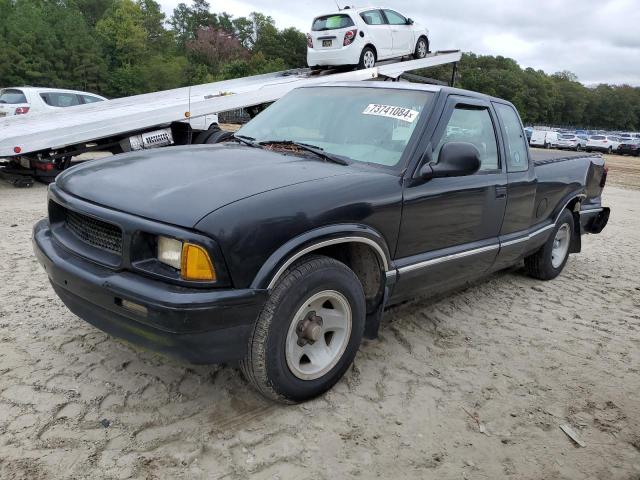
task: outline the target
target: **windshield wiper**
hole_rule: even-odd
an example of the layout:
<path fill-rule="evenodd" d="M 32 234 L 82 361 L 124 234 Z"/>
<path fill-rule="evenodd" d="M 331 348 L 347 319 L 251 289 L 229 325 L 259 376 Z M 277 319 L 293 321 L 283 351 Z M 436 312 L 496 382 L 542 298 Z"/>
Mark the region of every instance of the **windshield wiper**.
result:
<path fill-rule="evenodd" d="M 259 145 L 271 145 L 275 144 L 280 145 L 289 145 L 294 146 L 302 150 L 312 153 L 326 161 L 342 165 L 349 165 L 349 162 L 343 157 L 325 152 L 323 148 L 305 143 L 288 140 L 268 140 L 259 142 Z"/>
<path fill-rule="evenodd" d="M 261 148 L 259 144 L 255 142 L 256 139 L 252 137 L 243 135 L 237 135 L 233 134 L 232 138 L 240 143 L 253 147 L 257 148 Z"/>

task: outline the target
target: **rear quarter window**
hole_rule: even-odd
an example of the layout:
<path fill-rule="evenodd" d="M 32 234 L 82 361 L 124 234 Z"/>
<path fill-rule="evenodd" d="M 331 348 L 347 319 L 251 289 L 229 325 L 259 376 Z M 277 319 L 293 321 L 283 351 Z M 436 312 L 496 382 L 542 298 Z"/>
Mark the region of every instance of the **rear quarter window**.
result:
<path fill-rule="evenodd" d="M 339 14 L 337 15 L 328 15 L 319 17 L 315 19 L 312 25 L 312 31 L 322 31 L 346 28 L 354 25 L 354 23 L 350 16 L 345 14 Z"/>
<path fill-rule="evenodd" d="M 4 89 L 0 91 L 0 103 L 9 104 L 23 104 L 28 103 L 27 99 L 22 90 L 16 89 Z"/>
<path fill-rule="evenodd" d="M 382 25 L 386 23 L 384 19 L 380 10 L 373 10 L 364 12 L 360 15 L 364 22 L 368 25 Z"/>
<path fill-rule="evenodd" d="M 73 106 L 81 104 L 80 103 L 78 96 L 72 93 L 60 92 L 47 92 L 39 94 L 46 104 L 50 106 L 57 107 L 68 107 Z"/>

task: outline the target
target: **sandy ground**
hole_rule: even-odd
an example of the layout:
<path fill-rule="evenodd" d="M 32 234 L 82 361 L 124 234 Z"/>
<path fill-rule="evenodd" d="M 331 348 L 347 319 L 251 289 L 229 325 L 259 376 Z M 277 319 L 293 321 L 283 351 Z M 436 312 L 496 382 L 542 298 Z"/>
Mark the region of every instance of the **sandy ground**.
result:
<path fill-rule="evenodd" d="M 45 214 L 46 189 L 41 184 L 22 191 L 0 182 L 0 385 L 0 478 L 23 479 L 91 478 L 296 479 L 380 478 L 497 479 L 605 479 L 638 480 L 640 476 L 640 234 L 640 191 L 609 187 L 605 201 L 614 209 L 609 227 L 600 235 L 585 238 L 583 254 L 572 256 L 564 273 L 555 281 L 544 283 L 526 277 L 520 269 L 499 273 L 485 282 L 438 300 L 417 300 L 386 313 L 379 341 L 366 341 L 347 376 L 328 395 L 303 405 L 286 407 L 270 403 L 255 393 L 232 367 L 194 367 L 131 347 L 98 331 L 71 314 L 56 297 L 30 248 L 31 225 Z M 579 449 L 558 427 L 569 423 L 587 446 Z"/>

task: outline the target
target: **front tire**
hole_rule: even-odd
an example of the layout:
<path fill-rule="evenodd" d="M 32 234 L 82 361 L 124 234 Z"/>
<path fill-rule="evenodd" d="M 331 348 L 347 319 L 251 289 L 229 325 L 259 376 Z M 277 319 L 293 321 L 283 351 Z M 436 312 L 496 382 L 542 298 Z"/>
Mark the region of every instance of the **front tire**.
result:
<path fill-rule="evenodd" d="M 346 265 L 329 257 L 313 256 L 295 264 L 286 271 L 276 285 L 257 320 L 250 341 L 247 355 L 241 363 L 241 368 L 248 381 L 265 397 L 284 403 L 297 403 L 311 399 L 327 391 L 341 378 L 352 363 L 360 345 L 365 325 L 366 307 L 363 289 L 358 277 Z"/>
<path fill-rule="evenodd" d="M 426 57 L 428 53 L 429 49 L 428 41 L 423 37 L 420 37 L 416 45 L 416 47 L 413 55 L 414 59 L 421 59 Z"/>
<path fill-rule="evenodd" d="M 608 154 L 612 154 L 613 150 L 612 147 L 609 147 L 607 151 Z"/>
<path fill-rule="evenodd" d="M 572 214 L 569 210 L 565 209 L 561 214 L 547 242 L 535 253 L 525 258 L 525 266 L 530 276 L 542 280 L 550 280 L 556 278 L 563 270 L 567 262 L 574 232 L 574 219 Z"/>
<path fill-rule="evenodd" d="M 373 68 L 377 60 L 376 54 L 372 47 L 367 46 L 363 48 L 361 53 L 360 60 L 358 65 L 358 69 L 364 69 Z"/>

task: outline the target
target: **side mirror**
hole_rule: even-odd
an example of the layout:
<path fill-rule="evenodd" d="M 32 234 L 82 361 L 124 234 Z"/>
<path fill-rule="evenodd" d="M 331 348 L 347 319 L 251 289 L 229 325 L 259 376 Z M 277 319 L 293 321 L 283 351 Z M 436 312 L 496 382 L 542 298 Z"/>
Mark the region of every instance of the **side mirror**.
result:
<path fill-rule="evenodd" d="M 480 153 L 476 146 L 470 143 L 462 142 L 451 142 L 443 145 L 440 151 L 438 163 L 434 164 L 428 163 L 422 166 L 420 170 L 420 177 L 424 179 L 472 175 L 478 171 L 481 165 L 480 158 Z"/>
<path fill-rule="evenodd" d="M 414 24 L 414 20 L 410 18 L 408 18 L 406 23 L 408 24 L 406 25 L 412 25 Z"/>

